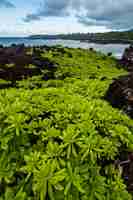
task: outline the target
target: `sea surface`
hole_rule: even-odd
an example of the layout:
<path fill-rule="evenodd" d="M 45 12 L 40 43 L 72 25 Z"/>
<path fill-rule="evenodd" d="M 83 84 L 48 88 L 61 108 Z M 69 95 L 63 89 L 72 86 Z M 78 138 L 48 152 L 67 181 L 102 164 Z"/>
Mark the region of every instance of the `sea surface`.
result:
<path fill-rule="evenodd" d="M 100 44 L 84 42 L 77 41 L 71 40 L 47 40 L 37 39 L 21 38 L 0 38 L 0 44 L 4 45 L 5 46 L 10 46 L 12 44 L 20 44 L 24 43 L 26 46 L 45 45 L 51 46 L 56 45 L 62 45 L 66 47 L 81 48 L 87 49 L 91 47 L 98 51 L 100 51 L 106 54 L 109 52 L 112 52 L 114 57 L 120 58 L 122 55 L 124 51 L 124 49 L 128 47 L 130 45 L 122 44 Z"/>

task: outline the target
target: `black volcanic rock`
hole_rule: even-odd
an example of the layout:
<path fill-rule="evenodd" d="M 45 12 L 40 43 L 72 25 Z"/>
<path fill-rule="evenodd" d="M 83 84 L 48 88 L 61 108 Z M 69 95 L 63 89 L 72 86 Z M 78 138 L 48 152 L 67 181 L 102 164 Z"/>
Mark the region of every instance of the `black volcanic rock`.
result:
<path fill-rule="evenodd" d="M 130 71 L 133 71 L 133 46 L 131 45 L 130 47 L 125 49 L 124 53 L 121 60 L 120 59 L 120 63 L 126 70 Z"/>
<path fill-rule="evenodd" d="M 109 101 L 110 102 L 112 106 L 123 109 L 123 111 L 129 115 L 131 117 L 133 117 L 133 73 L 131 73 L 125 76 L 121 76 L 117 79 L 113 81 L 113 82 L 110 86 L 106 94 L 105 99 Z"/>
<path fill-rule="evenodd" d="M 46 51 L 50 50 L 50 47 L 45 47 L 45 46 L 41 48 L 39 47 L 34 47 L 32 48 L 26 47 L 23 44 L 19 45 L 12 45 L 9 47 L 0 47 L 0 79 L 4 79 L 12 82 L 16 82 L 16 80 L 20 80 L 23 78 L 31 77 L 32 76 L 42 74 L 43 76 L 43 70 L 41 69 L 45 69 L 47 70 L 47 74 L 44 75 L 47 76 L 47 80 L 52 77 L 53 79 L 54 77 L 54 72 L 55 72 L 57 68 L 57 64 L 52 61 L 46 57 L 46 58 L 41 56 L 42 52 L 43 54 L 46 49 L 48 50 Z M 34 68 L 30 67 L 30 65 L 34 66 Z"/>
<path fill-rule="evenodd" d="M 111 105 L 120 109 L 124 109 L 122 110 L 131 117 L 133 118 L 133 46 L 129 46 L 131 47 L 125 49 L 124 53 L 121 60 L 120 61 L 120 65 L 128 71 L 129 71 L 129 74 L 127 75 L 118 77 L 118 79 L 115 79 L 111 85 L 110 85 L 108 90 L 105 96 L 106 100 L 108 100 L 111 104 Z"/>

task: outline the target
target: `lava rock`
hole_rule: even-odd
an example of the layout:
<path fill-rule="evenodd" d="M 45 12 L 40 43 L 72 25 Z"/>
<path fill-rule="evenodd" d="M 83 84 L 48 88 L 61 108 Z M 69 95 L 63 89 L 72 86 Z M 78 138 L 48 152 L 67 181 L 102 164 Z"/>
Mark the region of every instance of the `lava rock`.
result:
<path fill-rule="evenodd" d="M 118 108 L 123 109 L 123 111 L 131 117 L 133 117 L 133 73 L 131 73 L 125 76 L 121 76 L 117 79 L 115 79 L 111 85 L 110 85 L 108 90 L 105 96 L 105 99 L 109 101 L 113 107 L 117 107 Z"/>
<path fill-rule="evenodd" d="M 124 53 L 121 60 L 120 61 L 120 65 L 122 65 L 125 69 L 129 71 L 133 71 L 133 46 L 131 45 L 130 47 L 125 49 Z"/>

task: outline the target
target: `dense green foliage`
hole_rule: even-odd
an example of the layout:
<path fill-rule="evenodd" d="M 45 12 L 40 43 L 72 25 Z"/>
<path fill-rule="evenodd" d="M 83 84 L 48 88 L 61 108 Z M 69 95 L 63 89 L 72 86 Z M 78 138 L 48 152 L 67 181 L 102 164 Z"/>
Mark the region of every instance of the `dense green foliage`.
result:
<path fill-rule="evenodd" d="M 44 81 L 41 75 L 17 82 L 17 88 L 4 89 L 0 91 L 0 200 L 43 200 L 47 199 L 54 200 L 130 200 L 131 198 L 122 179 L 119 171 L 114 165 L 114 160 L 117 159 L 122 151 L 133 151 L 133 121 L 120 111 L 111 107 L 108 102 L 103 100 L 104 95 L 113 78 L 126 73 L 122 70 L 117 68 L 116 59 L 107 57 L 99 53 L 83 50 L 66 49 L 66 53 L 62 54 L 50 51 L 42 54 L 41 57 L 47 57 L 58 64 L 58 68 L 54 75 L 56 79 L 52 80 Z M 47 73 L 44 69 L 43 73 Z M 71 54 L 71 58 L 68 54 Z"/>

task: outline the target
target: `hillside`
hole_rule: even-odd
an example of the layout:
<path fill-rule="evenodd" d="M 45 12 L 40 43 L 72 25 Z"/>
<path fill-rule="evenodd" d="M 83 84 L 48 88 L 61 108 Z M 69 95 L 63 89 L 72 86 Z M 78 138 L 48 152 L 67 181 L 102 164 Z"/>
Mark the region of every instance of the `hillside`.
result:
<path fill-rule="evenodd" d="M 126 171 L 122 172 L 122 168 L 118 161 L 123 161 L 127 159 L 128 153 L 133 151 L 133 120 L 121 111 L 111 106 L 104 98 L 109 86 L 113 79 L 121 75 L 128 74 L 125 70 L 121 69 L 115 58 L 107 56 L 92 49 L 88 50 L 64 48 L 59 46 L 53 47 L 41 46 L 43 47 L 25 48 L 24 46 L 20 48 L 16 47 L 1 49 L 3 57 L 0 60 L 0 125 L 1 132 L 0 139 L 0 200 L 94 200 L 131 200 L 132 185 L 133 181 L 127 182 L 127 176 Z M 7 57 L 7 54 L 9 59 L 3 59 Z"/>

